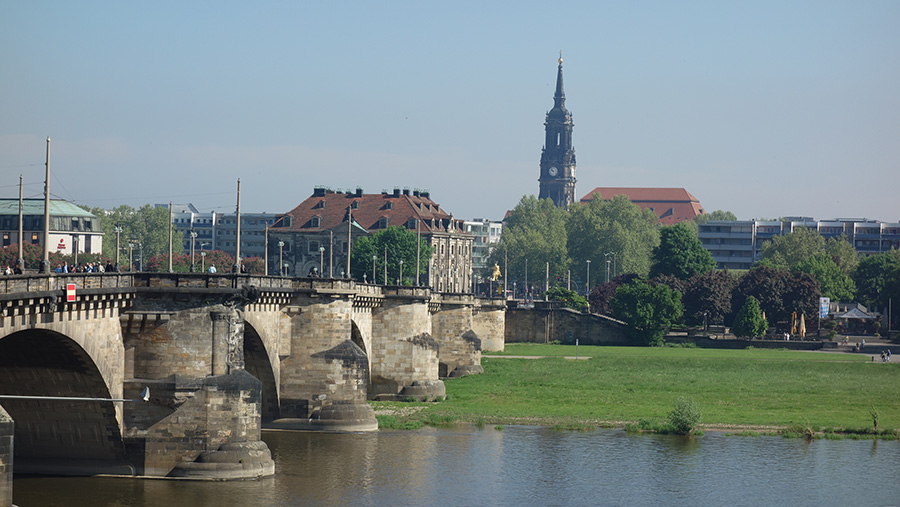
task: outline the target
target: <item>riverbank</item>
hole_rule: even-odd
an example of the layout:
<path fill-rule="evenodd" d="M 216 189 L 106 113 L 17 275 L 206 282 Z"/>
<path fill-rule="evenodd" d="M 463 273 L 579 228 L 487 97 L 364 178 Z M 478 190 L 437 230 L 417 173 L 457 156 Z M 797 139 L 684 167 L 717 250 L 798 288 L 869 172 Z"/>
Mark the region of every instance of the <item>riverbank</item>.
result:
<path fill-rule="evenodd" d="M 821 430 L 847 429 L 853 432 L 872 431 L 875 414 L 879 430 L 900 427 L 900 405 L 895 400 L 900 367 L 895 363 L 874 363 L 863 355 L 760 349 L 726 350 L 692 348 L 578 347 L 557 345 L 507 344 L 503 356 L 547 356 L 540 359 L 483 356 L 484 374 L 445 380 L 448 400 L 438 403 L 378 403 L 373 406 L 382 418 L 394 410 L 406 410 L 391 416 L 396 424 L 454 421 L 493 425 L 524 424 L 569 428 L 620 427 L 645 421 L 663 421 L 680 397 L 691 398 L 702 408 L 701 428 L 736 432 L 766 432 L 802 428 Z"/>

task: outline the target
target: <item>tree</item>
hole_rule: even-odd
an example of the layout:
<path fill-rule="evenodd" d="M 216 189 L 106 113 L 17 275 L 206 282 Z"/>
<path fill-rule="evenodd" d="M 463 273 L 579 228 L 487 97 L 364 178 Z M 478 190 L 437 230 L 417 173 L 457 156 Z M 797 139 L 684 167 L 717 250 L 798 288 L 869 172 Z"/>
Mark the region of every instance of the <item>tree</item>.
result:
<path fill-rule="evenodd" d="M 749 296 L 746 300 L 736 316 L 732 328 L 732 333 L 739 338 L 751 338 L 765 335 L 768 328 L 768 323 L 763 317 L 758 301 L 753 296 Z"/>
<path fill-rule="evenodd" d="M 689 323 L 696 325 L 703 323 L 705 314 L 707 323 L 724 323 L 726 317 L 732 313 L 732 293 L 737 283 L 736 279 L 727 271 L 710 271 L 694 275 L 687 283 L 682 296 L 685 316 Z"/>
<path fill-rule="evenodd" d="M 861 260 L 854 275 L 859 301 L 870 307 L 887 308 L 890 299 L 895 309 L 900 303 L 900 250 L 893 249 L 887 252 L 866 257 Z"/>
<path fill-rule="evenodd" d="M 660 230 L 660 242 L 658 247 L 653 250 L 653 265 L 650 272 L 652 277 L 660 274 L 674 276 L 685 281 L 695 274 L 708 272 L 715 269 L 716 264 L 710 252 L 703 247 L 696 235 L 683 222 L 672 226 L 664 227 Z"/>
<path fill-rule="evenodd" d="M 710 221 L 736 221 L 737 219 L 736 215 L 730 211 L 720 210 L 712 211 L 714 212 L 698 215 L 693 220 L 694 222 L 700 224 L 704 224 Z"/>
<path fill-rule="evenodd" d="M 119 234 L 121 251 L 122 266 L 126 266 L 130 263 L 127 254 L 129 242 L 133 242 L 142 244 L 144 258 L 149 259 L 154 256 L 161 255 L 167 255 L 169 250 L 169 210 L 164 207 L 154 207 L 148 204 L 137 210 L 128 205 L 122 205 L 110 210 L 95 208 L 88 210 L 93 214 L 101 218 L 101 226 L 104 236 L 102 258 L 116 261 L 116 237 L 115 226 L 120 226 L 123 231 Z M 183 253 L 182 233 L 173 229 L 172 247 L 173 255 Z"/>
<path fill-rule="evenodd" d="M 613 315 L 613 311 L 611 302 L 619 286 L 630 283 L 635 280 L 639 279 L 639 275 L 632 273 L 617 276 L 609 281 L 596 286 L 589 295 L 590 312 L 608 315 Z"/>
<path fill-rule="evenodd" d="M 569 267 L 569 257 L 567 251 L 566 210 L 556 207 L 552 200 L 548 199 L 539 200 L 532 195 L 523 197 L 506 219 L 499 245 L 494 248 L 489 258 L 489 266 L 497 265 L 503 266 L 506 261 L 510 278 L 524 283 L 525 278 L 532 285 L 540 281 L 542 286 L 545 278 L 547 262 L 550 265 L 550 277 L 565 276 Z M 484 272 L 485 277 L 490 275 Z"/>
<path fill-rule="evenodd" d="M 801 227 L 786 235 L 775 236 L 769 241 L 764 242 L 760 250 L 760 263 L 774 268 L 790 270 L 805 259 L 826 253 L 825 240 L 817 231 L 803 227 Z"/>
<path fill-rule="evenodd" d="M 615 269 L 610 275 L 615 276 L 621 273 L 634 273 L 645 277 L 650 271 L 652 250 L 659 244 L 659 232 L 658 217 L 649 209 L 643 210 L 622 194 L 610 200 L 593 199 L 584 204 L 576 204 L 570 207 L 571 212 L 566 223 L 568 234 L 568 251 L 572 261 L 572 269 L 577 270 L 585 268 L 587 260 L 591 260 L 596 268 L 598 264 L 608 259 L 605 254 L 614 252 Z M 604 277 L 598 276 L 595 281 L 603 281 Z"/>
<path fill-rule="evenodd" d="M 799 271 L 812 275 L 820 285 L 822 295 L 830 298 L 834 301 L 853 301 L 855 297 L 856 287 L 852 278 L 841 270 L 830 255 L 825 254 L 813 257 L 800 262 L 795 268 Z"/>
<path fill-rule="evenodd" d="M 767 320 L 773 323 L 789 320 L 793 311 L 802 312 L 809 320 L 817 315 L 818 298 L 820 294 L 819 284 L 810 274 L 800 272 L 793 274 L 787 270 L 775 269 L 764 265 L 753 268 L 741 278 L 732 295 L 732 302 L 733 308 L 741 308 L 748 297 L 755 297 L 762 311 L 766 313 Z"/>
<path fill-rule="evenodd" d="M 587 300 L 576 292 L 558 285 L 553 287 L 546 293 L 549 300 L 557 301 L 561 301 L 565 303 L 566 307 L 582 312 L 587 311 L 588 307 Z"/>
<path fill-rule="evenodd" d="M 657 346 L 663 345 L 665 341 L 665 334 L 668 328 L 681 317 L 682 311 L 681 294 L 663 285 L 652 286 L 639 280 L 618 288 L 612 302 L 612 306 L 617 317 L 628 323 L 630 327 L 630 333 L 635 343 L 644 345 Z"/>
<path fill-rule="evenodd" d="M 852 276 L 856 269 L 859 263 L 859 254 L 845 236 L 838 238 L 827 238 L 825 244 L 825 249 L 827 253 L 844 274 Z"/>
<path fill-rule="evenodd" d="M 375 280 L 369 280 L 373 283 L 378 283 L 389 285 L 396 283 L 397 278 L 401 278 L 401 285 L 414 283 L 416 275 L 417 239 L 419 243 L 419 262 L 418 271 L 420 275 L 425 273 L 428 262 L 433 253 L 433 248 L 423 240 L 418 240 L 416 233 L 406 228 L 398 226 L 391 226 L 368 237 L 362 237 L 354 242 L 351 257 L 351 269 L 352 277 L 358 280 L 368 279 L 372 274 L 372 257 L 376 258 Z M 385 266 L 385 249 L 387 253 L 387 272 L 388 280 L 384 280 Z M 403 269 L 401 275 L 400 270 L 401 264 Z"/>

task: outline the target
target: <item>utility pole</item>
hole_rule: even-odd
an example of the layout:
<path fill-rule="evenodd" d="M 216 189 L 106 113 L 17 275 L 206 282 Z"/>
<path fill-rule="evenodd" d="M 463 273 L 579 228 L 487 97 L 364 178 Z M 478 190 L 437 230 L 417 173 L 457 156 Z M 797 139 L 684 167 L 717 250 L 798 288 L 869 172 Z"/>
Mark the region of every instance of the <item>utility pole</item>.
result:
<path fill-rule="evenodd" d="M 23 223 L 23 178 L 20 173 L 19 195 L 18 236 L 18 268 L 24 273 L 25 266 L 24 263 L 24 248 L 23 244 L 24 240 Z"/>
<path fill-rule="evenodd" d="M 168 272 L 171 273 L 173 272 L 173 261 L 172 257 L 173 253 L 173 214 L 172 216 L 173 204 L 170 200 L 169 207 L 169 226 L 168 261 Z"/>
<path fill-rule="evenodd" d="M 416 270 L 416 286 L 419 286 L 419 281 L 420 259 L 420 243 L 421 239 L 420 232 L 420 221 L 417 217 L 416 221 L 417 237 L 417 243 Z"/>
<path fill-rule="evenodd" d="M 50 245 L 49 238 L 50 202 L 49 179 L 50 170 L 49 167 L 49 157 L 50 139 L 48 135 L 46 142 L 46 160 L 45 164 L 46 170 L 45 175 L 44 198 L 44 207 L 43 240 L 44 247 L 43 256 L 39 270 L 40 273 L 50 273 L 49 252 Z"/>
<path fill-rule="evenodd" d="M 237 179 L 237 194 L 236 217 L 236 238 L 235 263 L 233 267 L 233 272 L 238 273 L 240 272 L 241 262 L 241 253 L 240 249 L 241 239 L 241 185 L 240 178 Z"/>
<path fill-rule="evenodd" d="M 348 208 L 348 229 L 347 252 L 347 261 L 346 265 L 347 267 L 346 272 L 348 278 L 351 278 L 350 271 L 351 256 L 352 226 L 352 203 Z"/>

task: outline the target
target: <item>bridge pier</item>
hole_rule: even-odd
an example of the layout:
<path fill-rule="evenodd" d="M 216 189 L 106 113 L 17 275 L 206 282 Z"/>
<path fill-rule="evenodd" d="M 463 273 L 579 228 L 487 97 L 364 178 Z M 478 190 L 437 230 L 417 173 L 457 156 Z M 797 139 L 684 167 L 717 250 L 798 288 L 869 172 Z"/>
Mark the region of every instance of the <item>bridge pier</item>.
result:
<path fill-rule="evenodd" d="M 411 398 L 422 400 L 441 399 L 446 396 L 444 383 L 439 378 L 439 344 L 432 336 L 432 323 L 429 305 L 431 294 L 430 289 L 417 287 L 384 287 L 384 300 L 382 305 L 372 310 L 372 340 L 373 344 L 372 365 L 372 398 L 384 400 Z"/>
<path fill-rule="evenodd" d="M 434 337 L 440 345 L 439 362 L 439 377 L 459 377 L 471 374 L 477 374 L 485 372 L 480 364 L 482 345 L 482 341 L 473 330 L 473 310 L 475 301 L 473 295 L 461 294 L 442 294 L 439 300 L 433 302 L 432 328 Z"/>
<path fill-rule="evenodd" d="M 290 356 L 282 358 L 280 366 L 280 418 L 268 423 L 267 428 L 337 431 L 370 431 L 378 429 L 374 411 L 366 403 L 369 380 L 369 361 L 361 337 L 353 332 L 352 314 L 353 306 L 352 292 L 339 290 L 319 290 L 297 296 L 288 310 L 291 319 Z"/>
<path fill-rule="evenodd" d="M 0 406 L 0 507 L 11 507 L 13 498 L 13 481 L 14 433 L 14 423 L 12 419 L 2 406 Z"/>
<path fill-rule="evenodd" d="M 220 479 L 252 478 L 274 474 L 274 463 L 266 446 L 260 439 L 261 425 L 261 382 L 244 370 L 243 345 L 244 322 L 242 312 L 233 307 L 224 305 L 202 306 L 194 302 L 174 311 L 162 312 L 157 308 L 136 306 L 124 319 L 126 357 L 130 359 L 126 367 L 128 393 L 134 395 L 144 385 L 149 385 L 152 397 L 149 404 L 127 404 L 125 413 L 126 429 L 125 438 L 126 452 L 137 466 L 139 475 L 182 477 L 198 479 Z"/>

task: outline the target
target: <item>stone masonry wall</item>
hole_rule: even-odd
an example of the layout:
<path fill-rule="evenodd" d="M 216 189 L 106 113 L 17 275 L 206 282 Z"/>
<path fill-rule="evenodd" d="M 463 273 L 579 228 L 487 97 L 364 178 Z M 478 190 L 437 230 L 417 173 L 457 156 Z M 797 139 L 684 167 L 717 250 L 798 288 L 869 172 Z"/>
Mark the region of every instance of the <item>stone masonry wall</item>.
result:
<path fill-rule="evenodd" d="M 439 362 L 447 366 L 447 374 L 452 373 L 457 367 L 464 366 L 480 365 L 481 355 L 481 339 L 473 340 L 471 334 L 464 338 L 465 333 L 472 332 L 472 305 L 458 305 L 442 304 L 439 311 L 432 315 L 432 336 L 437 342 L 439 346 Z"/>
<path fill-rule="evenodd" d="M 506 342 L 521 342 L 542 343 L 556 341 L 563 343 L 574 343 L 576 338 L 583 345 L 628 345 L 625 326 L 617 321 L 601 315 L 585 314 L 569 309 L 551 309 L 509 308 L 506 313 Z"/>
<path fill-rule="evenodd" d="M 383 305 L 372 310 L 372 338 L 373 348 L 371 357 L 373 394 L 396 394 L 415 381 L 436 380 L 438 376 L 438 343 L 431 337 L 432 323 L 427 298 L 411 293 L 407 298 L 396 295 L 386 295 Z"/>
<path fill-rule="evenodd" d="M 230 374 L 204 378 L 201 383 L 172 414 L 160 420 L 144 431 L 132 432 L 132 437 L 142 437 L 146 439 L 144 445 L 144 475 L 166 476 L 179 462 L 193 462 L 202 452 L 216 451 L 222 444 L 260 441 L 261 420 L 260 415 L 260 382 L 242 369 Z"/>
<path fill-rule="evenodd" d="M 365 404 L 365 385 L 341 384 L 344 375 L 340 372 L 340 364 L 313 356 L 333 349 L 351 338 L 351 323 L 352 301 L 347 297 L 325 297 L 313 294 L 297 296 L 294 309 L 288 309 L 292 324 L 290 356 L 281 360 L 281 416 L 289 418 L 309 418 L 311 413 L 338 398 L 343 401 L 358 400 Z M 338 384 L 347 389 L 337 390 Z"/>
<path fill-rule="evenodd" d="M 506 313 L 505 300 L 500 304 L 492 304 L 491 300 L 482 300 L 478 299 L 472 311 L 472 329 L 481 340 L 482 351 L 504 351 L 505 335 L 505 325 Z"/>

